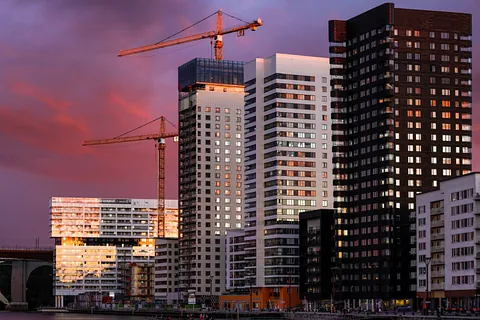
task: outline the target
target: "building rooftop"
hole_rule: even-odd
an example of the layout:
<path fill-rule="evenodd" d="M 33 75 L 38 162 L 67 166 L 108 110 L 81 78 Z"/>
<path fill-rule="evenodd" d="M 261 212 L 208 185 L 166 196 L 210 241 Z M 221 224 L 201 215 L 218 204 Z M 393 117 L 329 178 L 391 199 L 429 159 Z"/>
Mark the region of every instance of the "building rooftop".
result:
<path fill-rule="evenodd" d="M 178 69 L 178 90 L 181 92 L 186 92 L 191 91 L 192 88 L 199 84 L 205 84 L 209 83 L 229 85 L 236 85 L 243 86 L 244 82 L 243 73 L 244 75 L 244 62 L 239 61 L 221 60 L 217 60 L 205 58 L 196 58 L 182 65 Z"/>

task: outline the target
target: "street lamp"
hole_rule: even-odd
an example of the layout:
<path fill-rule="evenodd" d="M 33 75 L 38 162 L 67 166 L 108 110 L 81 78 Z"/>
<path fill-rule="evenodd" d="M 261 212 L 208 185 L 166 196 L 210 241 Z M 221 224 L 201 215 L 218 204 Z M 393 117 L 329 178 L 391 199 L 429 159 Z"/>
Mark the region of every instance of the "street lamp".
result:
<path fill-rule="evenodd" d="M 426 301 L 425 312 L 427 315 L 430 308 L 429 303 L 429 265 L 431 261 L 431 257 L 425 257 L 426 273 Z"/>

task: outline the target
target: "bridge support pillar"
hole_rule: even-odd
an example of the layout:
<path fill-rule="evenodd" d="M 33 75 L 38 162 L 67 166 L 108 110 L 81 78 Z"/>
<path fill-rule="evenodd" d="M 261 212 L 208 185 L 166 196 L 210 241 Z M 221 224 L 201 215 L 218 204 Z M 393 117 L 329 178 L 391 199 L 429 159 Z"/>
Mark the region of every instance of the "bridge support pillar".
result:
<path fill-rule="evenodd" d="M 62 296 L 57 296 L 59 295 L 55 296 L 55 308 L 64 308 L 64 297 Z"/>
<path fill-rule="evenodd" d="M 53 264 L 41 261 L 19 260 L 13 260 L 12 263 L 11 288 L 11 301 L 9 305 L 12 310 L 28 310 L 27 295 L 27 282 L 30 275 L 32 271 L 41 266 L 47 265 L 50 266 Z"/>

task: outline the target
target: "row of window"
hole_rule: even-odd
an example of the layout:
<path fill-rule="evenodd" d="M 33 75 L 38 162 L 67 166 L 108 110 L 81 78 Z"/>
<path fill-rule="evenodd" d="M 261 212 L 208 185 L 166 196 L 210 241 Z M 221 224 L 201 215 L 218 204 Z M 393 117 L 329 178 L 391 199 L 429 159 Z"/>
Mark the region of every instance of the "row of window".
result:
<path fill-rule="evenodd" d="M 294 94 L 292 93 L 283 93 L 277 92 L 270 95 L 264 97 L 264 102 L 271 101 L 269 100 L 276 99 L 287 99 L 302 100 L 315 101 L 316 99 L 315 95 Z M 320 98 L 322 102 L 327 102 L 327 98 L 328 97 L 324 96 Z"/>
<path fill-rule="evenodd" d="M 275 79 L 282 79 L 300 81 L 315 82 L 315 76 L 310 76 L 300 75 L 290 74 L 276 73 L 271 75 L 264 78 L 264 83 L 270 82 L 271 81 Z M 322 83 L 327 83 L 327 77 L 322 77 Z"/>
<path fill-rule="evenodd" d="M 469 204 L 465 204 L 457 206 L 452 206 L 451 209 L 451 214 L 452 216 L 462 214 L 473 212 L 474 208 L 474 207 L 473 203 L 467 203 Z"/>
<path fill-rule="evenodd" d="M 277 118 L 285 118 L 300 119 L 315 120 L 316 116 L 315 114 L 302 113 L 284 112 L 275 112 L 265 115 L 264 116 L 264 121 Z M 326 121 L 328 116 L 324 115 L 323 114 L 322 119 L 322 120 Z"/>
<path fill-rule="evenodd" d="M 465 233 L 457 234 L 452 235 L 452 243 L 465 242 L 474 240 L 475 236 L 474 232 L 469 232 Z"/>
<path fill-rule="evenodd" d="M 469 218 L 462 219 L 451 221 L 451 229 L 455 229 L 464 228 L 470 227 L 474 225 L 474 219 L 473 217 L 469 217 Z"/>
<path fill-rule="evenodd" d="M 264 88 L 264 93 L 276 89 L 296 90 L 307 91 L 315 91 L 315 86 L 311 85 L 294 84 L 277 82 Z M 322 86 L 322 92 L 327 92 L 327 88 L 326 86 Z"/>
<path fill-rule="evenodd" d="M 229 139 L 233 136 L 232 135 L 230 132 L 225 132 L 224 134 L 224 138 Z M 222 132 L 215 132 L 214 135 L 214 137 L 219 138 L 222 136 L 221 133 Z M 240 133 L 236 133 L 235 136 L 236 139 L 240 139 L 242 138 L 242 134 Z M 210 131 L 206 131 L 205 134 L 206 137 L 210 137 L 211 136 L 211 132 Z M 201 131 L 197 131 L 197 136 L 200 137 L 202 136 L 202 132 Z M 209 143 L 208 139 L 206 142 L 207 146 Z"/>
<path fill-rule="evenodd" d="M 451 193 L 451 201 L 453 202 L 459 200 L 468 199 L 473 197 L 474 193 L 474 192 L 473 188 L 469 188 L 471 189 L 468 189 L 456 192 Z"/>
<path fill-rule="evenodd" d="M 315 105 L 311 104 L 304 104 L 292 103 L 278 102 L 274 102 L 276 103 L 269 104 L 264 107 L 264 111 L 266 112 L 272 109 L 276 109 L 285 108 L 289 109 L 308 110 L 315 110 Z M 322 111 L 327 111 L 327 105 L 322 105 Z"/>
<path fill-rule="evenodd" d="M 316 187 L 316 182 L 314 181 L 294 180 L 289 180 L 277 179 L 275 180 L 271 180 L 264 182 L 264 187 L 266 188 L 274 186 L 287 186 L 306 187 Z M 328 186 L 328 181 L 322 181 L 322 188 L 327 188 Z"/>
<path fill-rule="evenodd" d="M 212 223 L 208 222 L 205 223 L 205 228 L 210 228 L 212 227 L 217 228 L 221 228 L 221 223 L 219 222 Z M 241 228 L 241 223 L 237 223 L 233 224 L 229 222 L 225 222 L 224 225 L 225 228 L 230 228 L 234 226 L 236 227 L 234 228 Z M 197 222 L 197 227 L 201 228 L 202 226 L 201 222 Z M 209 251 L 208 249 L 207 252 Z"/>
<path fill-rule="evenodd" d="M 221 107 L 214 107 L 214 113 L 221 113 L 222 109 Z M 235 108 L 235 113 L 238 115 L 242 114 L 242 109 L 239 109 Z M 206 112 L 210 112 L 212 111 L 212 107 L 204 107 L 204 111 Z M 223 108 L 224 113 L 226 114 L 230 114 L 230 108 Z M 202 111 L 202 107 L 201 106 L 197 106 L 197 111 L 200 112 Z"/>
<path fill-rule="evenodd" d="M 474 247 L 472 246 L 468 247 L 452 248 L 452 257 L 463 256 L 469 256 L 474 254 Z"/>
<path fill-rule="evenodd" d="M 440 45 L 440 49 L 443 50 L 447 51 L 453 49 L 453 51 L 467 51 L 462 48 L 469 48 L 467 47 L 461 47 L 457 44 L 449 45 L 451 44 L 445 43 L 441 43 Z M 406 48 L 410 48 L 421 49 L 421 44 L 423 43 L 416 41 L 406 41 L 405 44 Z M 429 43 L 428 49 L 433 50 L 434 50 L 438 47 L 436 45 L 439 43 Z M 395 47 L 399 47 L 399 43 L 398 41 L 394 41 L 394 45 Z"/>
<path fill-rule="evenodd" d="M 405 36 L 409 36 L 420 37 L 422 32 L 426 38 L 426 31 L 419 32 L 421 31 L 417 30 L 405 30 Z M 438 32 L 437 33 L 437 34 L 440 33 L 440 38 L 443 39 L 450 39 L 450 33 L 446 32 Z M 436 33 L 435 31 L 429 31 L 429 38 L 435 38 L 436 34 Z M 455 33 L 453 33 L 453 39 L 457 40 L 458 38 L 459 40 L 459 34 Z M 399 35 L 399 30 L 395 28 L 394 35 Z M 460 39 L 465 40 L 465 37 L 460 36 Z"/>

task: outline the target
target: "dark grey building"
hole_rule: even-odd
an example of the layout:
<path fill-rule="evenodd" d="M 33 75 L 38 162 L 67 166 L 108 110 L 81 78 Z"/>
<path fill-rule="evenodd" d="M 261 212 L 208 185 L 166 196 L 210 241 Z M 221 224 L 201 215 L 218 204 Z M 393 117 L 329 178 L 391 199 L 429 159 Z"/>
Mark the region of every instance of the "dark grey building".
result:
<path fill-rule="evenodd" d="M 410 302 L 415 298 L 417 267 L 415 261 L 415 231 L 411 226 L 415 208 L 415 194 L 436 188 L 442 179 L 463 175 L 471 171 L 472 101 L 472 43 L 471 14 L 404 9 L 395 8 L 393 3 L 386 3 L 345 21 L 334 20 L 329 22 L 330 59 L 331 69 L 333 136 L 334 142 L 333 153 L 335 188 L 337 266 L 341 269 L 340 282 L 341 294 L 348 306 L 372 309 L 379 307 L 387 308 L 399 303 Z M 446 280 L 440 277 L 431 280 L 441 285 Z"/>
<path fill-rule="evenodd" d="M 334 209 L 320 209 L 301 213 L 299 218 L 300 238 L 300 298 L 305 304 L 306 309 L 310 311 L 319 310 L 328 306 L 336 298 L 334 294 L 335 288 L 332 282 L 335 272 L 333 261 L 335 256 L 334 245 Z"/>

